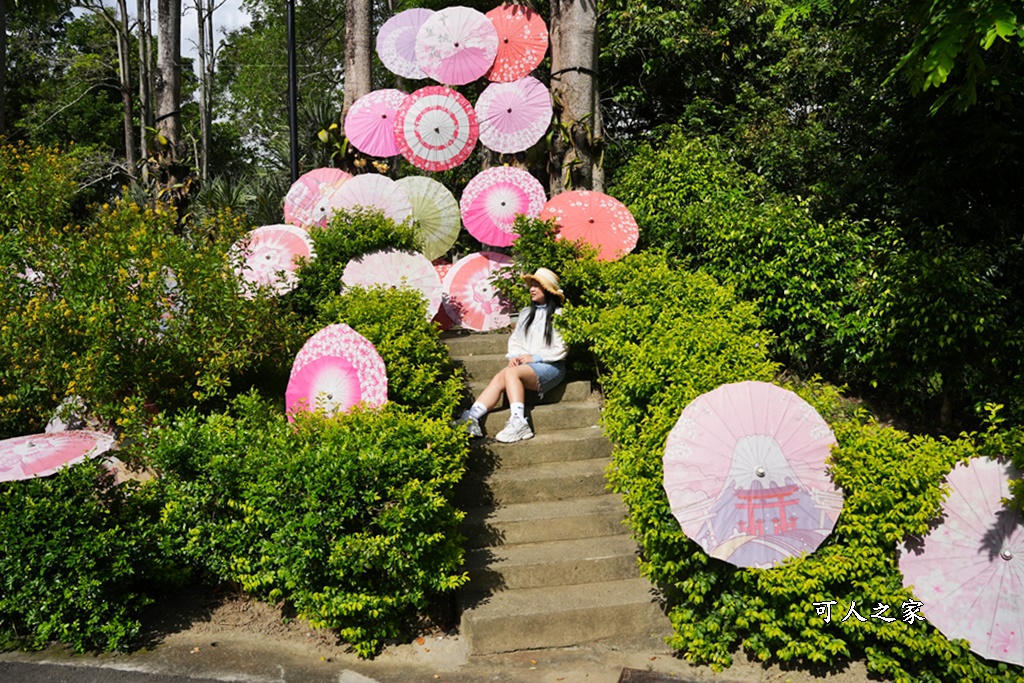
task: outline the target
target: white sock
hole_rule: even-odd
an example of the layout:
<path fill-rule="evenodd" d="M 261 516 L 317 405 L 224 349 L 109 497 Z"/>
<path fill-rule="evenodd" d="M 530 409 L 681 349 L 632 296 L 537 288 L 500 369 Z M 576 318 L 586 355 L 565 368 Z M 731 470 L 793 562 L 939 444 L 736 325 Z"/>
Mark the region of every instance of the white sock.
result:
<path fill-rule="evenodd" d="M 524 403 L 520 402 L 514 402 L 510 404 L 511 416 L 525 421 L 524 407 L 525 409 Z"/>
<path fill-rule="evenodd" d="M 474 419 L 478 420 L 482 417 L 487 414 L 488 408 L 483 404 L 479 402 L 474 402 L 470 408 L 468 412 L 469 416 Z"/>

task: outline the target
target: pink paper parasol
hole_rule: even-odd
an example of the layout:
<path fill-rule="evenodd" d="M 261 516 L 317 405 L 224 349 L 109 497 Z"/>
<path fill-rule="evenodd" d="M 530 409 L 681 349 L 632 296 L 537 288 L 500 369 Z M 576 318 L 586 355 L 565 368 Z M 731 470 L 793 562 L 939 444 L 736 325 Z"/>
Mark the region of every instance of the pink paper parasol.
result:
<path fill-rule="evenodd" d="M 673 513 L 685 534 L 702 546 L 709 555 L 739 566 L 767 568 L 785 558 L 814 551 L 831 532 L 842 508 L 842 494 L 830 481 L 825 460 L 836 440 L 829 426 L 811 406 L 794 393 L 762 381 L 723 385 L 688 404 L 668 436 L 664 456 L 664 485 Z"/>
<path fill-rule="evenodd" d="M 401 223 L 411 217 L 412 207 L 406 192 L 393 180 L 387 176 L 371 173 L 354 176 L 337 192 L 332 196 L 329 209 L 331 213 L 359 209 L 379 210 L 396 223 Z"/>
<path fill-rule="evenodd" d="M 367 155 L 378 157 L 389 157 L 397 155 L 399 151 L 394 132 L 394 119 L 398 109 L 407 97 L 407 93 L 394 89 L 384 89 L 371 92 L 358 99 L 352 106 L 346 116 L 344 128 L 346 136 L 357 149 Z"/>
<path fill-rule="evenodd" d="M 495 27 L 498 37 L 498 50 L 492 67 L 486 75 L 489 80 L 497 82 L 511 82 L 529 75 L 542 61 L 547 51 L 549 39 L 548 30 L 543 18 L 533 10 L 522 5 L 506 4 L 494 8 L 486 14 Z"/>
<path fill-rule="evenodd" d="M 544 136 L 550 125 L 553 112 L 550 94 L 547 88 L 537 79 L 528 76 L 514 82 L 490 84 L 479 97 L 475 109 L 479 123 L 480 142 L 490 149 L 504 153 L 513 153 L 523 151 L 535 144 Z"/>
<path fill-rule="evenodd" d="M 462 85 L 480 78 L 492 67 L 498 48 L 498 34 L 491 21 L 483 14 L 471 8 L 455 6 L 439 10 L 422 24 L 416 38 L 415 52 L 419 67 L 432 79 L 447 85 Z"/>
<path fill-rule="evenodd" d="M 947 478 L 949 496 L 942 506 L 942 518 L 921 543 L 908 543 L 899 560 L 904 586 L 910 588 L 922 603 L 928 620 L 949 638 L 966 639 L 972 651 L 985 658 L 1024 666 L 1024 523 L 1019 512 L 1002 502 L 1010 497 L 1009 482 L 1021 476 L 1007 459 L 977 457 L 955 467 Z"/>
<path fill-rule="evenodd" d="M 482 172 L 470 180 L 463 192 L 460 204 L 466 229 L 483 244 L 503 247 L 511 245 L 517 236 L 513 229 L 516 215 L 521 214 L 531 217 L 537 217 L 544 206 L 546 198 L 543 185 L 527 171 L 511 167 L 495 167 Z"/>
<path fill-rule="evenodd" d="M 115 444 L 114 438 L 104 433 L 85 430 L 75 430 L 16 437 L 0 441 L 0 482 L 24 480 L 39 476 L 47 476 L 53 474 L 63 466 L 70 466 L 110 450 Z"/>
<path fill-rule="evenodd" d="M 342 277 L 342 283 L 347 286 L 359 286 L 370 287 L 381 285 L 392 287 L 407 287 L 417 290 L 427 302 L 427 320 L 433 318 L 441 304 L 443 290 L 441 281 L 435 268 L 427 258 L 419 253 L 388 249 L 367 254 L 352 260 L 345 267 Z"/>
<path fill-rule="evenodd" d="M 404 157 L 419 168 L 435 172 L 450 169 L 462 163 L 471 153 L 480 134 L 475 112 L 469 102 L 461 94 L 442 86 L 429 86 L 413 92 L 398 111 L 396 118 L 395 136 L 400 150 Z"/>
<path fill-rule="evenodd" d="M 447 299 L 447 295 L 444 291 L 442 294 L 442 304 L 432 320 L 440 326 L 442 330 L 448 330 L 455 324 L 448 315 L 443 302 Z M 441 258 L 433 259 L 432 263 L 440 279 L 443 283 L 446 276 L 452 267 L 451 263 Z"/>
<path fill-rule="evenodd" d="M 599 250 L 598 259 L 607 261 L 614 260 L 631 251 L 637 244 L 639 233 L 637 223 L 625 205 L 606 194 L 584 190 L 564 192 L 549 200 L 539 215 L 540 220 L 554 219 L 558 227 L 559 237 L 573 241 L 581 240 Z"/>
<path fill-rule="evenodd" d="M 330 414 L 349 411 L 353 406 L 361 402 L 370 407 L 379 407 L 387 401 L 387 378 L 384 363 L 372 343 L 344 323 L 324 327 L 306 341 L 294 360 L 286 393 L 286 409 L 289 421 L 293 421 L 295 412 L 321 407 Z"/>
<path fill-rule="evenodd" d="M 297 271 L 299 267 L 297 259 L 301 257 L 311 261 L 315 256 L 313 244 L 306 231 L 292 225 L 279 224 L 256 228 L 232 246 L 229 255 L 236 264 L 235 271 L 242 280 L 252 286 L 244 288 L 243 295 L 250 299 L 255 295 L 254 288 L 260 286 L 271 287 L 276 294 L 284 294 L 295 288 L 298 283 Z"/>
<path fill-rule="evenodd" d="M 498 269 L 511 266 L 512 258 L 500 253 L 484 251 L 464 257 L 454 264 L 445 277 L 444 287 L 447 297 L 444 302 L 445 311 L 454 323 L 475 331 L 489 331 L 507 327 L 511 321 L 510 314 L 513 310 L 510 302 L 499 294 L 492 283 L 497 274 Z"/>
<path fill-rule="evenodd" d="M 306 228 L 316 225 L 321 226 L 325 225 L 327 218 L 326 200 L 352 176 L 347 173 L 335 168 L 320 168 L 304 173 L 290 188 L 284 200 L 284 222 Z"/>
<path fill-rule="evenodd" d="M 376 43 L 377 53 L 385 67 L 394 73 L 408 79 L 418 80 L 427 78 L 427 74 L 419 67 L 416 58 L 416 40 L 418 32 L 423 23 L 435 13 L 431 10 L 420 8 L 414 8 L 397 13 L 386 21 L 378 32 Z"/>

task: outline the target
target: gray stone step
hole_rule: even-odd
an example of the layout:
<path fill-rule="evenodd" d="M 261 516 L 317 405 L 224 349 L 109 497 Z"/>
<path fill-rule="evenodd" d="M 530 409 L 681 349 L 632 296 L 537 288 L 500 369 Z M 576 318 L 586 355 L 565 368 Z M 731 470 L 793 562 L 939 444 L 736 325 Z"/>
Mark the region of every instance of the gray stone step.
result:
<path fill-rule="evenodd" d="M 464 357 L 483 354 L 503 354 L 507 351 L 510 332 L 509 330 L 492 333 L 470 333 L 448 332 L 442 336 L 442 340 L 449 349 L 449 354 L 454 358 Z"/>
<path fill-rule="evenodd" d="M 461 619 L 460 633 L 467 639 L 470 652 L 476 655 L 531 649 L 574 646 L 581 643 L 612 640 L 617 643 L 646 641 L 664 649 L 664 637 L 670 634 L 670 623 L 658 606 L 657 597 L 646 578 L 634 578 L 629 580 L 502 591 L 475 600 L 467 595 Z"/>
<path fill-rule="evenodd" d="M 577 429 L 597 425 L 600 419 L 600 404 L 594 400 L 585 402 L 532 405 L 527 404 L 526 415 L 535 434 L 560 430 Z M 496 410 L 485 415 L 479 422 L 485 436 L 492 438 L 503 428 L 511 414 L 506 410 Z"/>
<path fill-rule="evenodd" d="M 593 425 L 576 429 L 539 432 L 530 440 L 509 444 L 505 444 L 490 440 L 474 440 L 471 445 L 468 469 L 479 472 L 489 472 L 499 468 L 516 468 L 546 462 L 556 462 L 611 457 L 613 444 L 604 436 L 600 427 Z"/>
<path fill-rule="evenodd" d="M 462 367 L 468 380 L 473 381 L 488 381 L 499 371 L 508 365 L 508 361 L 504 351 L 497 353 L 452 356 L 456 366 Z"/>
<path fill-rule="evenodd" d="M 574 379 L 565 381 L 546 393 L 542 400 L 538 401 L 536 392 L 527 391 L 526 398 L 526 403 L 531 405 L 540 404 L 579 402 L 596 400 L 597 396 L 590 380 Z M 489 379 L 485 380 L 473 380 L 468 383 L 469 392 L 472 397 L 479 396 L 489 383 Z M 503 394 L 501 408 L 508 408 L 507 398 Z"/>
<path fill-rule="evenodd" d="M 565 539 L 580 539 L 621 534 L 625 528 L 626 510 L 620 494 L 607 494 L 541 503 L 535 502 L 505 505 L 496 508 L 492 506 L 470 507 L 460 530 L 467 538 L 467 547 L 474 548 L 489 546 L 536 543 Z"/>
<path fill-rule="evenodd" d="M 606 491 L 605 469 L 611 460 L 607 458 L 594 458 L 585 460 L 536 464 L 518 468 L 500 469 L 490 473 L 468 472 L 457 488 L 457 500 L 474 501 L 478 504 L 501 505 L 562 500 L 599 495 Z"/>
<path fill-rule="evenodd" d="M 467 553 L 466 566 L 471 582 L 464 590 L 477 592 L 603 582 L 637 578 L 637 543 L 627 534 L 623 533 L 618 536 L 563 540 L 475 549 Z"/>

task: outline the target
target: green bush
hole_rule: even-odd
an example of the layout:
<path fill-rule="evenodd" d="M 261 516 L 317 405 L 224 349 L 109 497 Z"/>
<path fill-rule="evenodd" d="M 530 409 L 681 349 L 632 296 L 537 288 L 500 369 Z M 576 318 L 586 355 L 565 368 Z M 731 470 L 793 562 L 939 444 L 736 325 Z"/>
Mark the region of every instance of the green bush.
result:
<path fill-rule="evenodd" d="M 179 555 L 192 565 L 271 602 L 287 600 L 315 626 L 333 628 L 364 657 L 377 652 L 385 639 L 397 637 L 417 610 L 424 610 L 432 596 L 453 590 L 468 580 L 459 570 L 464 555 L 457 526 L 463 515 L 451 505 L 452 489 L 464 472 L 467 454 L 466 436 L 446 423 L 387 406 L 378 411 L 358 410 L 331 420 L 302 414 L 294 427 L 267 402 L 252 394 L 234 400 L 231 412 L 203 417 L 192 411 L 160 424 L 143 448 L 162 474 L 169 498 L 163 513 L 169 527 L 180 531 Z"/>
<path fill-rule="evenodd" d="M 41 234 L 52 228 L 61 228 L 69 222 L 72 214 L 72 205 L 80 175 L 79 160 L 74 152 L 69 153 L 56 148 L 38 147 L 33 148 L 24 142 L 9 144 L 0 139 L 0 186 L 3 190 L 4 209 L 0 214 L 0 234 L 18 231 L 30 234 Z"/>

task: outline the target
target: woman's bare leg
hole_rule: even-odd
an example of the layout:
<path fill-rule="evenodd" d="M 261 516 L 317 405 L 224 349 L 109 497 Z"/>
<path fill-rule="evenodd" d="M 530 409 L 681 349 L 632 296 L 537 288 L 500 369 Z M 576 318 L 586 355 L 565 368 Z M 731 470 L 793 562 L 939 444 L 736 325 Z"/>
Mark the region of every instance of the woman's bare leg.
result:
<path fill-rule="evenodd" d="M 505 375 L 506 371 L 512 369 L 507 367 L 496 373 L 484 391 L 477 397 L 476 401 L 482 404 L 490 411 L 499 404 L 502 392 L 505 391 L 506 384 Z"/>
<path fill-rule="evenodd" d="M 539 382 L 536 374 L 530 366 L 526 364 L 508 368 L 504 371 L 505 377 L 505 391 L 507 395 L 509 403 L 525 403 L 525 389 L 529 389 L 535 391 L 539 390 Z"/>

